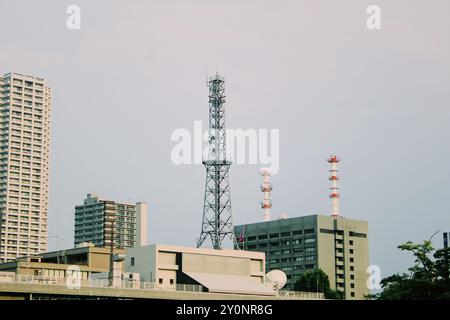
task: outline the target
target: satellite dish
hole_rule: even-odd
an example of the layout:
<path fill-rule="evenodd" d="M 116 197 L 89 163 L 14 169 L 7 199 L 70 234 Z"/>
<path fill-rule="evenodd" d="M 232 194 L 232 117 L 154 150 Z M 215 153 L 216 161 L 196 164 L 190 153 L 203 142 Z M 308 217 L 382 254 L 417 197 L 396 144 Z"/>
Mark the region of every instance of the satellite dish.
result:
<path fill-rule="evenodd" d="M 277 291 L 281 289 L 285 286 L 287 281 L 287 277 L 285 273 L 283 271 L 279 270 L 273 270 L 266 274 L 266 283 L 273 288 L 274 291 Z"/>
<path fill-rule="evenodd" d="M 125 260 L 126 256 L 125 254 L 114 254 L 113 257 L 113 261 L 116 262 L 120 262 Z"/>

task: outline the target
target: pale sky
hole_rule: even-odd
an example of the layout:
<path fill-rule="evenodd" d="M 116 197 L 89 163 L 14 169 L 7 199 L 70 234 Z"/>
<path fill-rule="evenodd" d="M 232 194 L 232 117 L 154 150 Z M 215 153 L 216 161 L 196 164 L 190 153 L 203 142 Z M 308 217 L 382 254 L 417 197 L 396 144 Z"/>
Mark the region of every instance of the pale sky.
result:
<path fill-rule="evenodd" d="M 405 270 L 411 261 L 395 247 L 406 240 L 421 241 L 438 230 L 450 231 L 449 189 L 450 167 L 447 162 L 450 157 L 450 6 L 449 0 L 419 1 L 354 0 L 350 1 L 214 1 L 36 1 L 0 0 L 0 74 L 13 71 L 44 77 L 53 90 L 49 225 L 50 223 L 50 250 L 73 247 L 74 206 L 82 202 L 87 193 L 94 192 L 119 201 L 148 201 L 150 242 L 194 246 L 201 225 L 205 171 L 202 165 L 175 165 L 170 161 L 171 133 L 178 128 L 193 130 L 194 120 L 207 121 L 208 105 L 205 72 L 223 74 L 226 79 L 228 128 L 280 129 L 280 172 L 273 177 L 273 217 L 285 212 L 291 217 L 330 211 L 327 155 L 334 153 L 341 157 L 341 211 L 344 216 L 369 221 L 370 263 L 381 266 L 382 276 Z M 259 165 L 234 165 L 231 170 L 231 192 L 235 225 L 262 220 Z M 366 9 L 371 3 L 381 7 L 381 30 L 369 31 L 366 26 Z M 81 30 L 70 31 L 66 27 L 66 9 L 72 3 L 81 7 Z M 439 234 L 435 245 L 443 245 Z"/>

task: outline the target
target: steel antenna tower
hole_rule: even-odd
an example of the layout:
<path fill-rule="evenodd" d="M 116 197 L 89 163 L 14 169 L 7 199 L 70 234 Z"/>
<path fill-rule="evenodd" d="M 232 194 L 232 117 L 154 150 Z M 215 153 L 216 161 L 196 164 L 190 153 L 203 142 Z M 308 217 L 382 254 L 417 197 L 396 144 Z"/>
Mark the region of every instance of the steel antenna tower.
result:
<path fill-rule="evenodd" d="M 202 246 L 207 238 L 210 238 L 214 249 L 221 249 L 223 241 L 227 238 L 232 241 L 235 247 L 236 242 L 233 230 L 229 177 L 229 169 L 232 162 L 226 159 L 226 136 L 225 111 L 224 78 L 217 74 L 209 79 L 208 83 L 209 89 L 209 126 L 208 137 L 209 151 L 208 158 L 202 161 L 206 169 L 206 178 L 202 227 L 200 236 L 197 243 L 197 247 Z"/>

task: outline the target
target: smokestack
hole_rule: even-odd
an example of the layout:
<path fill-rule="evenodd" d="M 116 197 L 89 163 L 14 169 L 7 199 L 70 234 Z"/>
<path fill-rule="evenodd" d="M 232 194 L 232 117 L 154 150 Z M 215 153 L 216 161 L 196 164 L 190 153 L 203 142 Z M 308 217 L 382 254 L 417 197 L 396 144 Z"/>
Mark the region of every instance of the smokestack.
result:
<path fill-rule="evenodd" d="M 329 196 L 331 199 L 332 203 L 331 216 L 336 217 L 340 215 L 339 203 L 339 199 L 340 197 L 338 184 L 339 176 L 337 175 L 338 171 L 338 170 L 337 166 L 340 161 L 340 159 L 335 155 L 331 155 L 327 160 L 327 161 L 331 166 L 329 171 L 330 173 L 329 180 L 331 181 L 331 185 L 330 188 L 331 192 Z"/>
<path fill-rule="evenodd" d="M 145 202 L 138 202 L 136 205 L 136 247 L 143 246 L 147 245 L 147 238 L 148 234 L 147 229 L 148 215 L 147 217 L 148 211 L 148 204 Z"/>
<path fill-rule="evenodd" d="M 261 206 L 263 210 L 263 221 L 270 221 L 271 219 L 271 213 L 270 213 L 272 205 L 271 197 L 272 185 L 270 181 L 271 172 L 269 168 L 260 168 L 260 173 L 263 177 L 263 182 L 261 185 L 261 190 L 263 193 L 263 199 L 261 203 Z"/>

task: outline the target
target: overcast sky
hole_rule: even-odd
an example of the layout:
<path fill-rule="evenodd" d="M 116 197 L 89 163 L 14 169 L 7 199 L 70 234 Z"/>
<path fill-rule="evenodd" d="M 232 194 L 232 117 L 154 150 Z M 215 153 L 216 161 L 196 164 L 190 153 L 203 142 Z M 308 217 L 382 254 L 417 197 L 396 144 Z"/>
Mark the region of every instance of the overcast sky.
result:
<path fill-rule="evenodd" d="M 382 276 L 404 270 L 411 261 L 395 247 L 406 240 L 421 241 L 437 230 L 450 231 L 449 189 L 450 167 L 450 2 L 446 0 L 422 1 L 298 1 L 41 1 L 0 0 L 0 74 L 12 71 L 44 77 L 53 90 L 49 225 L 50 229 L 50 249 L 73 247 L 74 206 L 81 203 L 87 193 L 94 192 L 119 201 L 148 201 L 150 242 L 193 246 L 200 231 L 205 173 L 202 165 L 173 165 L 169 155 L 175 143 L 169 139 L 176 128 L 193 129 L 194 120 L 207 121 L 208 105 L 205 72 L 223 74 L 226 79 L 228 128 L 280 129 L 280 172 L 273 177 L 273 217 L 285 212 L 291 217 L 330 211 L 327 155 L 334 152 L 341 157 L 341 213 L 347 217 L 369 221 L 370 263 L 382 267 Z M 231 170 L 231 192 L 235 224 L 261 221 L 259 165 L 234 165 Z M 366 9 L 371 3 L 381 6 L 382 30 L 371 31 L 366 28 Z M 66 29 L 66 9 L 72 3 L 81 7 L 81 30 Z M 435 244 L 442 246 L 441 234 Z"/>

